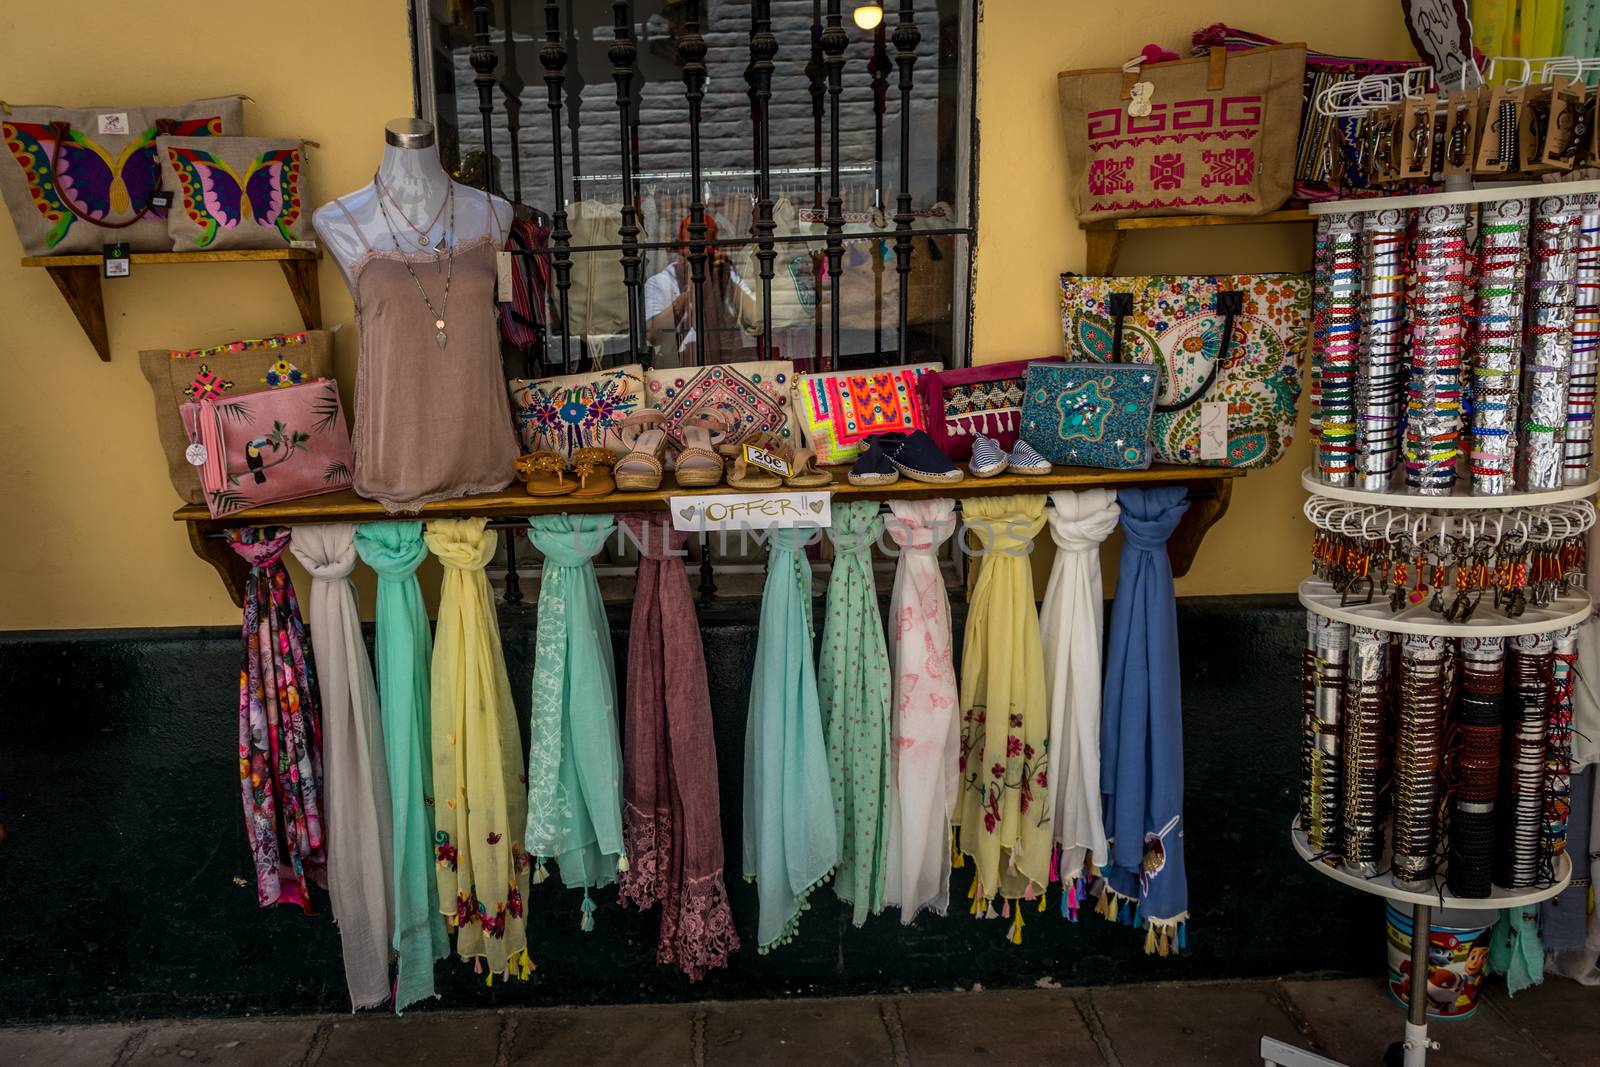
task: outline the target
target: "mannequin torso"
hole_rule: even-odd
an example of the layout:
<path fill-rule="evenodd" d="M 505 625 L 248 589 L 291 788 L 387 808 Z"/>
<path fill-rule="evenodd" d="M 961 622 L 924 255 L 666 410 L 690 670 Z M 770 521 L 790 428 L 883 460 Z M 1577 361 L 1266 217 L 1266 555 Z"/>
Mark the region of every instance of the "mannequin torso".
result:
<path fill-rule="evenodd" d="M 424 148 L 397 144 L 393 124 L 377 173 L 378 180 L 322 206 L 313 214 L 313 224 L 326 249 L 335 258 L 349 283 L 354 284 L 353 272 L 360 259 L 370 251 L 423 255 L 447 239 L 453 247 L 488 235 L 502 242 L 514 219 L 512 204 L 502 198 L 452 181 L 440 162 L 430 136 Z M 419 230 L 427 233 L 427 248 L 422 246 Z M 453 187 L 454 208 L 445 203 Z"/>

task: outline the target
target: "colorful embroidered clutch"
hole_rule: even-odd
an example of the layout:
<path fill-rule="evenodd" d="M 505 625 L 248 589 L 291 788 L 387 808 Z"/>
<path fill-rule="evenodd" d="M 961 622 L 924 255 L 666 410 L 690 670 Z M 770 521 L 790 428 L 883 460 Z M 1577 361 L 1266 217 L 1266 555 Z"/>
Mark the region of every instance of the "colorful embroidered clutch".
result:
<path fill-rule="evenodd" d="M 622 420 L 644 406 L 644 371 L 640 364 L 630 364 L 597 372 L 538 379 L 511 379 L 509 385 L 515 424 L 523 452 L 550 450 L 570 461 L 575 453 L 587 447 L 605 447 L 617 452 L 624 451 L 620 435 Z"/>
<path fill-rule="evenodd" d="M 1084 359 L 1157 364 L 1162 383 L 1153 428 L 1158 461 L 1180 464 L 1250 468 L 1275 464 L 1292 442 L 1311 317 L 1311 275 L 1301 274 L 1210 276 L 1089 277 L 1063 273 L 1060 279 L 1063 328 L 1068 351 Z M 1217 420 L 1207 428 L 1207 445 L 1202 448 L 1202 429 L 1208 417 Z M 1236 294 L 1234 305 L 1218 304 L 1229 293 Z"/>
<path fill-rule="evenodd" d="M 233 341 L 195 350 L 153 349 L 139 352 L 140 369 L 154 393 L 157 428 L 172 484 L 180 496 L 191 505 L 206 501 L 196 470 L 184 458 L 189 441 L 179 409 L 189 400 L 229 399 L 328 377 L 333 373 L 331 333 L 319 330 Z"/>
<path fill-rule="evenodd" d="M 800 376 L 795 385 L 795 399 L 807 442 L 813 448 L 820 464 L 842 464 L 852 462 L 860 455 L 867 437 L 877 434 L 927 429 L 928 420 L 918 382 L 924 374 L 941 369 L 937 362 L 857 371 L 827 372 Z"/>
<path fill-rule="evenodd" d="M 693 416 L 712 409 L 720 412 L 727 418 L 730 430 L 724 442 L 736 445 L 757 434 L 770 434 L 786 442 L 798 442 L 800 431 L 790 393 L 794 378 L 792 361 L 777 360 L 655 370 L 647 372 L 648 405 L 661 410 L 667 419 L 669 436 L 682 445 L 681 427 Z"/>
<path fill-rule="evenodd" d="M 160 158 L 165 169 L 164 186 L 176 196 L 168 221 L 173 251 L 280 249 L 315 240 L 303 202 L 305 152 L 301 141 L 235 137 L 162 137 L 158 141 Z"/>
<path fill-rule="evenodd" d="M 262 504 L 305 498 L 351 487 L 354 456 L 335 380 L 323 379 L 230 400 L 190 401 L 183 406 L 182 417 L 189 440 L 190 459 L 198 469 L 210 515 L 216 519 Z"/>
<path fill-rule="evenodd" d="M 157 137 L 165 133 L 206 139 L 241 131 L 242 101 L 237 96 L 166 106 L 138 108 L 104 107 L 9 106 L 0 117 L 0 132 L 10 159 L 0 158 L 0 187 L 26 255 L 37 256 L 101 253 L 104 244 L 126 242 L 134 252 L 165 252 L 173 248 L 168 232 L 168 210 L 152 204 L 152 196 L 162 188 L 162 166 L 157 153 Z"/>
<path fill-rule="evenodd" d="M 1154 454 L 1150 441 L 1151 420 L 1158 386 L 1157 373 L 1148 366 L 1087 363 L 1034 363 L 1026 370 L 1026 395 L 1020 437 L 1053 463 L 1110 469 L 1141 470 L 1150 467 Z"/>
<path fill-rule="evenodd" d="M 928 414 L 927 432 L 942 451 L 954 462 L 963 463 L 970 458 L 975 435 L 982 434 L 996 441 L 1007 452 L 1017 443 L 1025 394 L 1025 374 L 1030 362 L 1061 362 L 1059 356 L 1037 361 L 1017 360 L 957 369 L 933 371 L 924 375 L 919 382 L 924 409 Z"/>

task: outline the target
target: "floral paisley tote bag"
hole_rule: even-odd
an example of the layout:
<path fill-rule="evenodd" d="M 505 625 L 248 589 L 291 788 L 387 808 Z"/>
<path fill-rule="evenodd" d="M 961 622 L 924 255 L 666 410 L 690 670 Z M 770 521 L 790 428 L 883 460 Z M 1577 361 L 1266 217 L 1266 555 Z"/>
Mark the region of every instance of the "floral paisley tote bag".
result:
<path fill-rule="evenodd" d="M 1257 468 L 1274 464 L 1292 442 L 1310 324 L 1311 276 L 1306 274 L 1207 276 L 1090 277 L 1063 273 L 1059 283 L 1066 350 L 1080 358 L 1108 362 L 1132 362 L 1157 365 L 1161 382 L 1153 428 L 1157 461 L 1188 465 Z"/>

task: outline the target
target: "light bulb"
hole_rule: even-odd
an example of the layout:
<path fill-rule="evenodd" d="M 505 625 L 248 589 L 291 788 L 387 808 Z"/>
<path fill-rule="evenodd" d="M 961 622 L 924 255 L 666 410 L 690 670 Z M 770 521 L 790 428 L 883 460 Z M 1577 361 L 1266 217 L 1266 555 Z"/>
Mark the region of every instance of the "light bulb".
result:
<path fill-rule="evenodd" d="M 868 31 L 876 29 L 883 19 L 884 14 L 882 5 L 877 3 L 865 3 L 856 7 L 853 12 L 853 20 L 860 29 Z"/>

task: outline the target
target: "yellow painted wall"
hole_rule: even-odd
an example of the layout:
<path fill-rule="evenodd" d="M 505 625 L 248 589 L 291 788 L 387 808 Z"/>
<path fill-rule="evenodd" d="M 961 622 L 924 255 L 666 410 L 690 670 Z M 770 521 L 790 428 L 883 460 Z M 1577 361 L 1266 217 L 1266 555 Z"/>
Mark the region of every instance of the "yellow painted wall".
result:
<path fill-rule="evenodd" d="M 202 625 L 235 622 L 238 616 L 209 567 L 192 556 L 183 529 L 169 520 L 175 503 L 153 427 L 153 400 L 136 364 L 142 347 L 194 347 L 293 328 L 299 320 L 275 265 L 148 267 L 106 287 L 113 361 L 99 362 L 45 272 L 17 267 L 20 250 L 10 224 L 0 223 L 0 443 L 0 629 Z M 126 4 L 93 3 L 94 33 L 77 37 L 70 63 L 49 58 L 43 44 L 61 33 L 53 8 L 13 4 L 0 8 L 0 97 L 20 103 L 159 104 L 243 91 L 255 99 L 245 112 L 249 134 L 307 137 L 322 144 L 309 167 L 313 204 L 366 182 L 381 150 L 383 122 L 411 111 L 411 74 L 405 5 L 397 0 L 286 1 L 278 7 L 279 23 L 297 28 L 280 43 L 263 42 L 244 7 L 209 5 L 205 37 L 217 46 L 196 48 L 181 29 L 193 21 L 193 5 L 163 0 Z M 1066 197 L 1065 151 L 1056 108 L 1055 73 L 1062 68 L 1116 64 L 1150 40 L 1178 50 L 1200 20 L 1218 20 L 1352 54 L 1411 55 L 1394 0 L 1355 0 L 1339 5 L 1294 5 L 1268 0 L 1225 0 L 1205 8 L 1169 0 L 1126 0 L 1113 6 L 1046 0 L 986 0 L 981 35 L 981 192 L 974 352 L 983 361 L 1060 351 L 1053 274 L 1082 266 L 1084 248 Z M 1229 516 L 1213 532 L 1183 593 L 1278 592 L 1292 588 L 1305 566 L 1296 473 L 1307 457 L 1301 446 L 1280 466 L 1240 483 Z M 1303 230 L 1131 238 L 1123 258 L 1126 271 L 1224 271 L 1304 268 Z M 350 322 L 352 303 L 335 269 L 321 272 L 325 322 Z M 338 335 L 339 376 L 351 380 L 356 340 L 348 328 Z"/>

